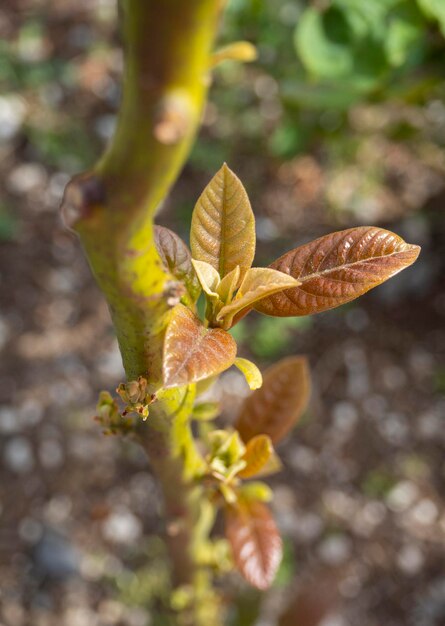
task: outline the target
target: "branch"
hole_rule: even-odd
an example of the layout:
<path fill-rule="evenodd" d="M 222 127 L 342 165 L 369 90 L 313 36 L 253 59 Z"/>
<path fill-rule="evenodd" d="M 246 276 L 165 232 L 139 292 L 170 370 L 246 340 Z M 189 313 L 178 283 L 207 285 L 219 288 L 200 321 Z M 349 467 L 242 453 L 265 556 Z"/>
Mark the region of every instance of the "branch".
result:
<path fill-rule="evenodd" d="M 99 286 L 107 299 L 128 379 L 132 380 L 141 375 L 148 379 L 150 393 L 158 393 L 158 399 L 150 408 L 150 419 L 140 425 L 137 434 L 163 487 L 175 583 L 193 585 L 204 593 L 208 581 L 204 583 L 192 549 L 198 513 L 195 492 L 189 481 L 190 469 L 199 457 L 195 453 L 188 421 L 193 401 L 194 386 L 163 391 L 161 374 L 163 337 L 170 310 L 168 303 L 174 280 L 163 268 L 153 241 L 153 220 L 156 210 L 175 180 L 187 156 L 201 117 L 209 80 L 210 55 L 222 4 L 220 0 L 123 0 L 120 5 L 125 53 L 123 96 L 116 132 L 109 148 L 91 171 L 74 178 L 66 189 L 62 210 L 65 223 L 79 234 L 86 255 Z"/>

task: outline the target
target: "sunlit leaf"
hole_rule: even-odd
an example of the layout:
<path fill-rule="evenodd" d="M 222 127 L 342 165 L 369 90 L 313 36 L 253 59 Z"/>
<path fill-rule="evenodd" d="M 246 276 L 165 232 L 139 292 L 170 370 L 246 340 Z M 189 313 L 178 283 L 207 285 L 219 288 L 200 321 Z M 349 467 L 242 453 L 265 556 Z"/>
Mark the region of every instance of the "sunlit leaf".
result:
<path fill-rule="evenodd" d="M 282 542 L 276 526 L 268 507 L 261 502 L 245 499 L 239 501 L 235 504 L 226 506 L 225 511 L 226 536 L 231 546 L 235 565 L 244 578 L 253 586 L 262 590 L 267 589 L 272 583 L 282 558 Z"/>
<path fill-rule="evenodd" d="M 212 299 L 218 299 L 218 294 L 216 291 L 220 281 L 220 276 L 213 266 L 205 262 L 192 259 L 192 264 L 193 266 L 200 284 L 205 293 Z"/>
<path fill-rule="evenodd" d="M 273 447 L 270 437 L 266 435 L 257 435 L 248 441 L 245 452 L 242 458 L 246 463 L 246 466 L 237 474 L 241 478 L 249 478 L 258 474 L 263 468 L 269 460 L 273 452 Z"/>
<path fill-rule="evenodd" d="M 234 426 L 246 443 L 255 436 L 262 434 L 268 435 L 274 443 L 278 442 L 287 434 L 300 418 L 306 407 L 310 396 L 310 381 L 309 370 L 306 357 L 299 356 L 285 358 L 267 369 L 263 376 L 263 384 L 261 388 L 253 392 L 243 403 L 240 414 Z"/>
<path fill-rule="evenodd" d="M 217 288 L 217 292 L 222 302 L 225 303 L 229 302 L 232 299 L 234 291 L 239 287 L 240 275 L 240 270 L 239 266 L 235 266 L 237 267 L 230 272 L 222 279 Z"/>
<path fill-rule="evenodd" d="M 230 327 L 232 319 L 239 311 L 270 295 L 299 284 L 293 277 L 288 274 L 269 268 L 250 268 L 247 273 L 235 297 L 231 303 L 222 307 L 217 316 L 217 319 L 227 321 L 226 327 Z"/>
<path fill-rule="evenodd" d="M 192 301 L 195 302 L 199 296 L 201 289 L 191 262 L 191 254 L 187 246 L 177 234 L 165 227 L 157 225 L 154 228 L 154 240 L 159 255 L 166 269 L 178 280 L 184 283 Z"/>
<path fill-rule="evenodd" d="M 241 182 L 235 174 L 224 164 L 207 186 L 197 202 L 193 212 L 190 239 L 193 258 L 208 263 L 214 267 L 222 278 L 239 265 L 242 278 L 252 263 L 255 250 L 255 228 L 254 217 L 247 194 Z"/>
<path fill-rule="evenodd" d="M 272 263 L 271 267 L 294 277 L 300 281 L 300 285 L 265 298 L 255 305 L 255 309 L 262 313 L 281 317 L 309 315 L 339 306 L 354 299 L 382 283 L 413 263 L 417 258 L 420 251 L 419 246 L 407 244 L 397 235 L 389 231 L 375 227 L 358 227 L 330 234 L 290 251 Z"/>
<path fill-rule="evenodd" d="M 186 307 L 178 304 L 173 311 L 165 334 L 163 358 L 163 376 L 165 389 L 198 381 L 221 372 L 232 365 L 236 356 L 236 343 L 229 333 L 221 329 L 206 329 L 198 318 Z"/>
<path fill-rule="evenodd" d="M 262 375 L 258 367 L 252 362 L 247 359 L 238 357 L 235 360 L 234 365 L 243 373 L 250 388 L 250 389 L 254 390 L 260 388 L 262 384 Z"/>
<path fill-rule="evenodd" d="M 257 51 L 254 45 L 246 41 L 238 41 L 227 45 L 219 49 L 212 54 L 211 61 L 211 66 L 214 67 L 224 61 L 229 60 L 244 62 L 251 62 L 257 59 Z"/>

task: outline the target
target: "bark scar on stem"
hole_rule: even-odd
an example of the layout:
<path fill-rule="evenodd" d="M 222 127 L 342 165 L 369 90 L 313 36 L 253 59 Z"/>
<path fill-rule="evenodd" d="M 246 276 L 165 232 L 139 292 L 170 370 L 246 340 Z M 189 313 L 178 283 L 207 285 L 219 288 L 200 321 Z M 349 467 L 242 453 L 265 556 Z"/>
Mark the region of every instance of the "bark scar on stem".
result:
<path fill-rule="evenodd" d="M 66 186 L 60 209 L 63 222 L 67 228 L 74 230 L 77 223 L 82 220 L 92 216 L 95 210 L 100 207 L 105 205 L 106 201 L 106 196 L 104 184 L 95 173 L 87 172 L 75 176 Z"/>
<path fill-rule="evenodd" d="M 192 115 L 189 99 L 186 94 L 179 92 L 173 92 L 164 97 L 159 104 L 155 117 L 153 129 L 153 134 L 157 141 L 165 145 L 174 145 L 184 138 L 188 133 L 191 127 Z"/>

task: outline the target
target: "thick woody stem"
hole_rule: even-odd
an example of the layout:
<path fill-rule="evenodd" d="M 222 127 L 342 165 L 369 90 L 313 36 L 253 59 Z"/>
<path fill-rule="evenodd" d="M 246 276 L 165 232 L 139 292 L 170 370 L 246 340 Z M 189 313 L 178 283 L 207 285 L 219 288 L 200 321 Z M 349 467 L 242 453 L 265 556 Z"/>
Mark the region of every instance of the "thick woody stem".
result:
<path fill-rule="evenodd" d="M 195 389 L 185 388 L 161 391 L 162 340 L 170 309 L 167 301 L 168 283 L 172 278 L 163 268 L 153 242 L 153 218 L 160 203 L 165 197 L 183 165 L 200 120 L 209 80 L 210 56 L 221 6 L 220 0 L 122 0 L 120 5 L 125 56 L 123 98 L 115 134 L 110 146 L 93 170 L 72 180 L 66 190 L 62 213 L 67 225 L 78 233 L 95 277 L 108 302 L 128 379 L 134 379 L 141 375 L 147 377 L 150 393 L 158 392 L 158 400 L 152 405 L 149 420 L 139 428 L 138 437 L 147 452 L 164 491 L 174 575 L 177 584 L 194 584 L 198 567 L 192 549 L 193 528 L 197 515 L 192 486 L 187 482 L 187 475 L 193 463 L 193 446 L 184 444 L 190 437 L 188 421 Z"/>

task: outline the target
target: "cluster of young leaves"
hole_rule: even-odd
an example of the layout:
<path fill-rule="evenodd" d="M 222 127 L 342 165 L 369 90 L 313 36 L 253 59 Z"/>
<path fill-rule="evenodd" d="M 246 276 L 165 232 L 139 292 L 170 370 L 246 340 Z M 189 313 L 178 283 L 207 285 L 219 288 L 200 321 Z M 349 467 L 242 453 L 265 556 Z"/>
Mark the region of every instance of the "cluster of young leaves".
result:
<path fill-rule="evenodd" d="M 389 278 L 415 261 L 419 253 L 418 246 L 408 245 L 394 233 L 375 227 L 360 227 L 330 234 L 290 251 L 265 268 L 252 267 L 255 251 L 255 221 L 247 193 L 237 176 L 224 164 L 204 190 L 193 211 L 190 238 L 191 251 L 175 233 L 163 227 L 155 226 L 155 242 L 165 267 L 179 284 L 180 302 L 172 308 L 165 334 L 163 354 L 163 386 L 169 388 L 196 383 L 201 387 L 234 364 L 243 372 L 253 392 L 246 400 L 232 430 L 212 430 L 206 434 L 207 454 L 196 478 L 209 489 L 209 499 L 224 509 L 227 538 L 232 548 L 233 558 L 238 570 L 254 586 L 263 589 L 271 584 L 281 558 L 281 539 L 266 503 L 271 497 L 270 489 L 259 480 L 244 484 L 245 479 L 262 477 L 279 469 L 280 464 L 273 448 L 289 431 L 303 413 L 309 397 L 309 375 L 306 360 L 302 357 L 285 359 L 268 369 L 263 379 L 257 367 L 247 359 L 237 358 L 237 345 L 229 330 L 252 309 L 276 317 L 311 315 L 351 301 Z M 202 420 L 214 419 L 216 410 L 211 404 L 202 403 L 195 406 L 192 417 Z M 196 313 L 196 302 L 202 290 L 205 300 L 205 315 L 202 321 Z"/>
<path fill-rule="evenodd" d="M 367 3 L 360 0 L 333 0 L 320 8 L 311 4 L 303 12 L 298 21 L 295 33 L 295 45 L 299 58 L 310 74 L 318 79 L 329 81 L 344 81 L 345 87 L 363 92 L 373 90 L 391 77 L 394 71 L 410 70 L 420 64 L 426 56 L 429 45 L 429 21 L 437 21 L 441 30 L 445 35 L 445 10 L 443 0 L 377 0 Z"/>
<path fill-rule="evenodd" d="M 274 448 L 288 433 L 298 421 L 306 408 L 310 394 L 310 381 L 308 364 L 304 357 L 289 357 L 269 368 L 265 373 L 262 387 L 253 392 L 244 402 L 232 429 L 210 431 L 206 438 L 208 452 L 206 456 L 206 470 L 200 478 L 208 491 L 209 500 L 223 509 L 225 521 L 225 533 L 231 547 L 234 562 L 238 570 L 250 584 L 260 589 L 265 589 L 272 583 L 282 556 L 282 545 L 280 536 L 267 503 L 272 499 L 272 493 L 268 485 L 258 479 L 271 475 L 281 469 L 281 464 Z"/>
<path fill-rule="evenodd" d="M 108 391 L 101 391 L 96 409 L 97 413 L 94 419 L 103 426 L 105 434 L 128 434 L 133 430 L 134 426 L 133 420 L 125 419 L 128 415 L 132 414 L 145 420 L 149 417 L 149 405 L 153 403 L 156 399 L 155 395 L 149 393 L 147 389 L 148 385 L 146 378 L 141 376 L 136 380 L 125 383 L 120 383 L 116 390 L 120 399 L 125 405 L 121 411 L 118 404 Z"/>
<path fill-rule="evenodd" d="M 193 211 L 190 239 L 191 251 L 176 234 L 163 227 L 156 226 L 156 245 L 167 269 L 184 287 L 186 294 L 172 310 L 165 336 L 163 360 L 163 381 L 165 388 L 189 384 L 220 373 L 234 364 L 238 365 L 254 386 L 260 384 L 257 368 L 245 360 L 236 362 L 237 346 L 228 330 L 253 308 L 261 313 L 279 317 L 311 315 L 351 301 L 413 263 L 419 254 L 419 246 L 407 244 L 395 234 L 377 227 L 358 227 L 330 234 L 288 252 L 266 268 L 251 268 L 255 252 L 255 220 L 246 191 L 237 176 L 224 164 L 204 190 Z M 206 300 L 205 320 L 201 321 L 197 315 L 195 305 L 201 288 Z"/>

